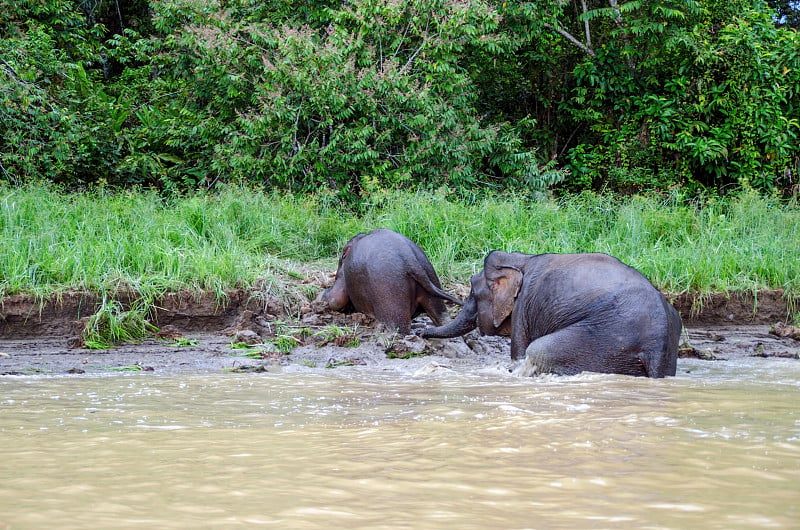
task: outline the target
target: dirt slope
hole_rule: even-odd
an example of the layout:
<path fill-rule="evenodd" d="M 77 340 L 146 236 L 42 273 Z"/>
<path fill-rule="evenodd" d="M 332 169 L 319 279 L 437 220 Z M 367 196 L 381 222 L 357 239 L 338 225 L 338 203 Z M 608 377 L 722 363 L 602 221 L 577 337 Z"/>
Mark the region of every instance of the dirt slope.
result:
<path fill-rule="evenodd" d="M 474 370 L 495 369 L 507 372 L 510 365 L 508 339 L 473 335 L 444 341 L 425 341 L 416 337 L 396 337 L 364 315 L 332 313 L 300 296 L 278 298 L 261 289 L 231 291 L 224 301 L 211 294 L 171 293 L 156 301 L 152 322 L 162 330 L 158 335 L 139 344 L 124 344 L 108 350 L 85 349 L 79 336 L 86 320 L 102 301 L 95 293 L 71 292 L 43 301 L 21 295 L 5 297 L 0 304 L 0 374 L 69 373 L 107 372 L 116 370 L 191 371 L 260 371 L 351 366 L 364 366 L 379 369 L 425 370 L 433 368 Z M 701 298 L 687 294 L 670 298 L 681 313 L 686 327 L 682 355 L 713 360 L 745 355 L 800 358 L 800 340 L 770 334 L 772 324 L 790 322 L 797 312 L 796 300 L 787 300 L 780 291 L 766 291 L 753 294 L 720 294 Z M 134 295 L 119 292 L 118 300 L 128 305 Z M 424 316 L 415 321 L 414 327 L 424 327 L 428 322 Z M 231 347 L 238 342 L 253 343 L 249 349 Z M 462 297 L 466 295 L 466 285 L 453 288 Z"/>

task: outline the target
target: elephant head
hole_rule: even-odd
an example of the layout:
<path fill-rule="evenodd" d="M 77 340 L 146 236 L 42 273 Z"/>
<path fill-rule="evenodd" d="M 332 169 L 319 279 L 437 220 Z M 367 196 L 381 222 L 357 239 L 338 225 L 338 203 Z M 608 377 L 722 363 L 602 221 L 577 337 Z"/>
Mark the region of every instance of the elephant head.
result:
<path fill-rule="evenodd" d="M 489 335 L 508 335 L 510 331 L 510 316 L 514 308 L 523 280 L 524 273 L 522 268 L 524 265 L 516 260 L 514 255 L 498 251 L 489 254 L 485 259 L 483 272 L 477 275 L 477 281 L 472 281 L 472 289 L 475 293 L 479 308 L 485 308 L 485 311 L 479 309 L 478 318 L 479 328 L 482 333 Z"/>
<path fill-rule="evenodd" d="M 420 335 L 425 338 L 448 338 L 462 335 L 476 328 L 484 335 L 498 335 L 507 336 L 511 334 L 511 317 L 523 280 L 523 263 L 513 254 L 498 251 L 494 251 L 487 256 L 484 262 L 484 269 L 472 276 L 470 293 L 459 315 L 445 326 L 423 330 Z"/>

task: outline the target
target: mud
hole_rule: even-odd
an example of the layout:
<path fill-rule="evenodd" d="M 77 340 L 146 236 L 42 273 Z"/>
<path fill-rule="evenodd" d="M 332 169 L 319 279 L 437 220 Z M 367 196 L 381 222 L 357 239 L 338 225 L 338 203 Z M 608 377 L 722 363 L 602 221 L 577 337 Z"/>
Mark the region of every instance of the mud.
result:
<path fill-rule="evenodd" d="M 299 281 L 296 290 L 283 290 L 280 298 L 270 294 L 270 286 L 228 292 L 224 298 L 212 294 L 170 293 L 155 301 L 150 321 L 161 330 L 156 335 L 137 344 L 120 344 L 106 350 L 87 349 L 81 338 L 82 326 L 103 300 L 96 293 L 66 292 L 45 301 L 22 295 L 5 297 L 0 305 L 0 375 L 51 374 L 89 374 L 143 371 L 162 373 L 185 371 L 230 372 L 313 370 L 359 367 L 369 370 L 397 370 L 412 374 L 445 370 L 468 372 L 493 371 L 507 374 L 512 367 L 507 338 L 480 337 L 474 332 L 462 338 L 426 341 L 415 336 L 398 337 L 363 314 L 328 313 L 323 306 L 309 301 L 306 295 L 332 279 L 311 277 Z M 755 295 L 739 293 L 700 297 L 687 295 L 669 297 L 682 315 L 685 327 L 680 355 L 713 361 L 745 356 L 800 358 L 800 335 L 789 325 L 796 314 L 797 300 L 790 300 L 779 291 L 762 291 Z M 120 292 L 114 297 L 127 307 L 137 298 L 134 293 Z M 430 323 L 424 315 L 413 322 L 414 329 L 424 327 Z M 466 295 L 467 286 L 451 286 L 461 297 Z"/>

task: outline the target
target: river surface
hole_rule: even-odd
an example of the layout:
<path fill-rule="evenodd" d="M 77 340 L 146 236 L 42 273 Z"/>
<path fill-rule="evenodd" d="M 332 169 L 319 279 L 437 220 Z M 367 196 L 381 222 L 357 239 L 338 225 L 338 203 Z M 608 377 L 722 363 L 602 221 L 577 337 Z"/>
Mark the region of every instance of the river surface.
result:
<path fill-rule="evenodd" d="M 356 367 L 288 373 L 2 377 L 0 386 L 0 528 L 227 528 L 231 527 L 318 528 L 510 528 L 800 528 L 800 361 L 786 359 L 745 358 L 721 362 L 680 360 L 678 377 L 654 380 L 608 375 L 519 379 L 499 373 L 406 375 Z"/>

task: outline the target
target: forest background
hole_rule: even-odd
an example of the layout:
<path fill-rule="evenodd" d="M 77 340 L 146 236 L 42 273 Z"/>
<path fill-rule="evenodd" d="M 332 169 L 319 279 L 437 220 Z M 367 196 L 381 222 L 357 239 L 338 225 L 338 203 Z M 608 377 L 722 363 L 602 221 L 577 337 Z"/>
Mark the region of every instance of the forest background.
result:
<path fill-rule="evenodd" d="M 244 0 L 0 1 L 0 296 L 32 295 L 41 301 L 70 290 L 104 293 L 110 301 L 121 291 L 135 291 L 148 305 L 168 291 L 208 291 L 224 298 L 228 290 L 263 285 L 304 289 L 303 297 L 312 298 L 321 285 L 302 283 L 321 270 L 333 271 L 341 246 L 356 233 L 383 226 L 403 233 L 422 246 L 446 284 L 465 283 L 492 248 L 530 253 L 605 251 L 632 265 L 667 293 L 759 292 L 768 288 L 784 292 L 795 320 L 800 281 L 800 210 L 797 206 L 800 120 L 800 11 L 796 2 L 712 1 L 707 0 L 530 2 L 383 0 L 289 2 Z"/>
<path fill-rule="evenodd" d="M 460 196 L 510 190 L 528 193 L 598 190 L 627 193 L 681 189 L 693 196 L 750 188 L 796 197 L 800 164 L 800 5 L 788 0 L 595 0 L 516 2 L 481 0 L 315 0 L 304 2 L 237 0 L 51 0 L 0 1 L 0 179 L 14 185 L 42 179 L 78 190 L 95 185 L 183 192 L 213 188 L 222 183 L 255 184 L 269 190 L 327 193 L 350 206 L 375 192 L 410 188 L 440 190 Z"/>

